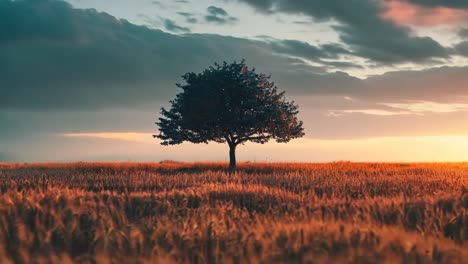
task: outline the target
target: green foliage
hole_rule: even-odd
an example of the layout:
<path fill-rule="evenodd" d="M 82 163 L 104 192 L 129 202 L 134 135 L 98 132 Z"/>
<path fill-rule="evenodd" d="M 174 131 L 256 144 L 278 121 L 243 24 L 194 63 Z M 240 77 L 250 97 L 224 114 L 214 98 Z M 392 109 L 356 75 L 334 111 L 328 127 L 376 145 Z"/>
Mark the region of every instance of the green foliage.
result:
<path fill-rule="evenodd" d="M 162 140 L 162 145 L 173 145 L 188 141 L 194 143 L 207 143 L 211 141 L 222 143 L 228 143 L 230 147 L 250 141 L 263 144 L 273 139 L 279 142 L 286 142 L 304 135 L 301 121 L 297 120 L 298 106 L 293 102 L 287 102 L 284 97 L 284 92 L 278 92 L 278 88 L 270 80 L 270 76 L 256 73 L 254 69 L 249 69 L 243 61 L 239 63 L 231 63 L 215 64 L 199 74 L 193 73 L 186 73 L 183 77 L 185 83 L 176 85 L 183 90 L 171 103 L 170 111 L 162 108 L 161 112 L 162 116 L 157 123 L 161 134 L 154 136 Z"/>

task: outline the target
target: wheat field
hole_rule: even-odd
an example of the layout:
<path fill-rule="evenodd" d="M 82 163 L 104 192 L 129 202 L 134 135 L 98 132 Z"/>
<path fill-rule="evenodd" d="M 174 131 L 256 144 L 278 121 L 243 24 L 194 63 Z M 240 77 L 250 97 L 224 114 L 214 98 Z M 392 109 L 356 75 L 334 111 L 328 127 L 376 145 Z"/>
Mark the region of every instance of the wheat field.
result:
<path fill-rule="evenodd" d="M 0 263 L 266 263 L 468 263 L 468 163 L 432 164 L 349 163 L 341 162 L 320 164 L 276 163 L 241 163 L 235 173 L 227 172 L 225 163 L 176 163 L 170 161 L 157 163 L 0 164 Z"/>

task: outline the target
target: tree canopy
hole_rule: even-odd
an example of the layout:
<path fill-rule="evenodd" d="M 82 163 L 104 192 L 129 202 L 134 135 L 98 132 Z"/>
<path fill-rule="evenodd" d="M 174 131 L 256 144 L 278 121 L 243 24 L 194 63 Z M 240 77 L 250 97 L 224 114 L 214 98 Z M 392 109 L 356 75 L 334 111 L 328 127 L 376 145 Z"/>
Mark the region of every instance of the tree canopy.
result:
<path fill-rule="evenodd" d="M 249 69 L 242 60 L 241 62 L 215 64 L 198 74 L 191 72 L 182 76 L 184 83 L 176 85 L 183 90 L 171 102 L 171 109 L 162 108 L 158 123 L 160 133 L 154 136 L 161 139 L 161 145 L 175 145 L 186 141 L 194 143 L 207 143 L 211 141 L 219 143 L 228 143 L 230 150 L 230 167 L 235 168 L 235 147 L 248 141 L 264 144 L 271 139 L 284 143 L 304 135 L 302 123 L 297 117 L 298 107 L 295 103 L 286 101 L 283 92 L 278 92 L 277 86 L 270 80 L 270 76 L 258 73 L 253 69 Z"/>

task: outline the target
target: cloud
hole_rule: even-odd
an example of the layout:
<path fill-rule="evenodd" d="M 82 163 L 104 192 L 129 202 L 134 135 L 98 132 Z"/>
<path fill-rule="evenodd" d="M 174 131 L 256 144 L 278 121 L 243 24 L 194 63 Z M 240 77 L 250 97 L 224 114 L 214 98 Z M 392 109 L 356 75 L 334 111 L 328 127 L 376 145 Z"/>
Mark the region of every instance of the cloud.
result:
<path fill-rule="evenodd" d="M 272 50 L 281 54 L 287 54 L 287 55 L 319 63 L 330 67 L 334 67 L 342 69 L 351 68 L 361 68 L 362 66 L 349 61 L 339 61 L 343 55 L 353 55 L 353 53 L 345 48 L 341 45 L 333 43 L 316 46 L 309 44 L 309 43 L 296 40 L 279 40 L 272 38 L 264 38 L 270 45 Z"/>
<path fill-rule="evenodd" d="M 468 87 L 465 85 L 468 81 L 468 66 L 458 67 L 448 67 L 447 66 L 417 71 L 400 71 L 390 72 L 382 75 L 369 78 L 365 80 L 367 88 L 365 93 L 369 96 L 383 99 L 384 98 L 390 101 L 407 100 L 435 101 L 438 102 L 459 102 L 465 100 L 468 95 Z"/>
<path fill-rule="evenodd" d="M 432 102 L 418 101 L 416 102 L 400 104 L 383 104 L 391 107 L 401 109 L 405 109 L 413 113 L 423 113 L 427 112 L 440 113 L 450 113 L 464 111 L 462 112 L 468 111 L 468 104 L 456 103 L 438 103 Z"/>
<path fill-rule="evenodd" d="M 459 43 L 454 47 L 454 48 L 457 53 L 464 56 L 468 57 L 468 41 L 464 41 Z"/>
<path fill-rule="evenodd" d="M 462 28 L 458 31 L 458 35 L 462 38 L 468 38 L 468 28 Z"/>
<path fill-rule="evenodd" d="M 165 5 L 159 1 L 152 1 L 151 3 L 156 6 L 162 9 L 166 9 L 166 5 Z"/>
<path fill-rule="evenodd" d="M 133 107 L 159 101 L 166 101 L 176 94 L 175 82 L 179 81 L 181 75 L 189 71 L 199 71 L 217 61 L 230 61 L 246 58 L 249 64 L 278 78 L 283 78 L 286 84 L 297 83 L 291 87 L 298 86 L 303 78 L 332 87 L 336 85 L 335 74 L 321 76 L 327 69 L 308 65 L 299 58 L 292 59 L 290 55 L 314 57 L 305 53 L 315 51 L 313 47 L 298 54 L 274 49 L 271 41 L 255 40 L 205 34 L 195 34 L 175 35 L 132 24 L 125 20 L 119 20 L 105 13 L 100 13 L 92 9 L 74 9 L 65 2 L 50 0 L 26 0 L 24 1 L 2 1 L 0 7 L 0 16 L 5 23 L 0 24 L 0 93 L 0 109 L 93 109 L 113 107 Z M 330 45 L 319 46 L 325 57 L 330 57 L 333 52 L 340 53 L 345 52 L 338 46 Z"/>
<path fill-rule="evenodd" d="M 231 16 L 222 8 L 214 6 L 209 6 L 207 9 L 208 15 L 205 16 L 205 21 L 216 24 L 221 25 L 231 24 L 239 20 L 236 18 Z"/>
<path fill-rule="evenodd" d="M 357 109 L 355 110 L 330 110 L 329 112 L 330 116 L 340 116 L 346 114 L 353 114 L 357 113 L 369 115 L 383 116 L 404 115 L 408 115 L 412 114 L 411 112 L 407 111 L 390 111 L 378 109 Z"/>
<path fill-rule="evenodd" d="M 396 71 L 363 79 L 356 78 L 340 72 L 326 74 L 319 78 L 315 76 L 298 73 L 291 73 L 287 76 L 281 76 L 277 82 L 281 87 L 288 87 L 288 94 L 302 96 L 308 98 L 302 104 L 313 105 L 314 109 L 331 110 L 350 110 L 377 109 L 393 112 L 406 111 L 410 109 L 398 109 L 394 107 L 387 107 L 392 104 L 409 105 L 416 108 L 421 107 L 420 103 L 424 102 L 425 108 L 434 107 L 433 113 L 437 113 L 441 109 L 454 109 L 453 106 L 459 106 L 466 103 L 468 96 L 468 66 L 462 67 L 442 67 L 416 71 Z M 331 97 L 333 101 L 325 101 L 322 97 Z M 456 111 L 466 111 L 462 108 L 458 107 Z M 312 97 L 318 97 L 318 101 L 313 100 Z M 349 98 L 340 100 L 335 98 Z"/>
<path fill-rule="evenodd" d="M 396 71 L 363 79 L 357 78 L 336 69 L 358 66 L 356 56 L 363 56 L 381 63 L 395 63 L 411 61 L 425 61 L 438 57 L 421 43 L 434 43 L 428 38 L 415 37 L 410 30 L 383 18 L 380 6 L 357 0 L 346 1 L 349 5 L 338 4 L 334 1 L 283 1 L 278 7 L 268 5 L 272 1 L 257 1 L 257 5 L 265 4 L 265 11 L 294 13 L 303 13 L 316 20 L 331 20 L 336 22 L 338 32 L 345 42 L 316 45 L 295 40 L 264 38 L 249 39 L 207 34 L 173 34 L 132 24 L 92 9 L 75 9 L 65 2 L 50 0 L 33 0 L 11 1 L 0 0 L 0 122 L 0 149 L 8 149 L 8 153 L 0 153 L 0 159 L 36 160 L 41 159 L 96 159 L 137 157 L 141 159 L 190 158 L 208 159 L 224 152 L 224 146 L 217 146 L 220 152 L 214 152 L 210 144 L 210 157 L 200 157 L 200 146 L 185 147 L 169 149 L 158 148 L 157 143 L 145 138 L 156 132 L 157 113 L 178 91 L 173 83 L 181 81 L 180 76 L 189 71 L 199 72 L 214 62 L 247 59 L 247 63 L 259 71 L 271 75 L 276 84 L 300 105 L 300 116 L 305 122 L 307 138 L 321 139 L 351 139 L 372 137 L 468 134 L 468 122 L 459 122 L 466 119 L 468 94 L 468 67 L 444 67 L 414 71 Z M 343 142 L 335 142 L 336 150 L 330 154 L 332 159 L 342 152 Z M 314 141 L 298 158 L 316 148 L 318 142 Z M 462 54 L 464 44 L 460 43 L 455 49 Z M 317 157 L 322 157 L 324 152 L 316 151 Z M 374 53 L 384 57 L 375 59 Z M 374 151 L 375 144 L 368 151 Z"/>
<path fill-rule="evenodd" d="M 303 58 L 312 60 L 316 60 L 320 58 L 337 59 L 339 58 L 339 55 L 346 54 L 351 54 L 351 52 L 347 50 L 339 44 L 330 44 L 319 47 L 314 46 L 309 44 L 310 43 L 294 40 L 283 40 L 279 41 L 275 40 L 271 42 L 272 49 L 278 52 L 284 53 Z"/>
<path fill-rule="evenodd" d="M 350 60 L 342 60 L 343 56 L 353 56 L 355 52 L 339 44 L 325 44 L 316 46 L 294 40 L 260 39 L 256 40 L 206 34 L 193 34 L 175 35 L 134 25 L 124 20 L 119 20 L 107 14 L 91 10 L 74 9 L 64 2 L 48 0 L 4 1 L 0 6 L 0 17 L 8 23 L 0 24 L 0 80 L 0 108 L 4 110 L 27 111 L 41 110 L 92 111 L 117 108 L 137 108 L 166 102 L 174 96 L 177 91 L 174 83 L 181 80 L 179 76 L 189 71 L 197 72 L 217 61 L 231 61 L 246 58 L 248 64 L 267 74 L 271 74 L 274 81 L 291 96 L 331 96 L 356 98 L 367 103 L 362 106 L 350 105 L 344 109 L 342 102 L 336 100 L 325 106 L 329 109 L 344 110 L 375 109 L 389 111 L 402 111 L 382 107 L 381 103 L 407 103 L 411 101 L 421 101 L 443 103 L 461 101 L 468 96 L 468 67 L 446 67 L 417 71 L 396 71 L 362 80 L 342 72 L 330 72 L 330 68 L 343 68 L 357 66 Z M 320 66 L 312 66 L 306 62 L 311 61 Z"/>
<path fill-rule="evenodd" d="M 97 133 L 70 133 L 58 134 L 61 136 L 71 138 L 87 138 L 108 139 L 119 140 L 135 142 L 144 142 L 149 143 L 153 142 L 153 137 L 151 133 L 129 132 L 99 132 Z"/>
<path fill-rule="evenodd" d="M 38 109 L 88 109 L 121 106 L 132 107 L 158 101 L 166 101 L 176 93 L 174 83 L 180 80 L 180 75 L 189 71 L 199 71 L 217 61 L 247 59 L 248 64 L 255 66 L 258 70 L 272 75 L 274 80 L 291 94 L 335 94 L 380 97 L 418 99 L 432 101 L 433 97 L 445 97 L 465 93 L 463 81 L 467 81 L 466 68 L 443 68 L 421 71 L 395 72 L 362 80 L 341 72 L 326 72 L 327 67 L 352 67 L 350 60 L 340 60 L 340 56 L 354 56 L 354 52 L 338 44 L 326 44 L 317 46 L 294 40 L 261 39 L 256 40 L 205 34 L 195 34 L 175 35 L 134 25 L 124 20 L 119 20 L 107 14 L 91 10 L 73 9 L 70 5 L 60 1 L 46 0 L 4 1 L 0 8 L 1 19 L 7 22 L 0 25 L 0 73 L 1 108 Z M 321 64 L 321 68 L 308 65 L 302 60 L 309 60 Z"/>
<path fill-rule="evenodd" d="M 223 17 L 228 16 L 228 13 L 222 8 L 214 6 L 209 6 L 207 9 L 208 13 L 215 16 L 219 16 Z"/>
<path fill-rule="evenodd" d="M 382 116 L 407 115 L 419 116 L 431 114 L 452 113 L 464 112 L 468 112 L 468 104 L 462 103 L 441 103 L 425 101 L 415 101 L 407 100 L 403 103 L 379 103 L 369 104 L 375 108 L 367 108 L 366 104 L 365 106 L 360 108 L 355 106 L 351 109 L 333 110 L 328 111 L 329 115 L 334 117 L 343 115 L 348 114 L 353 114 L 357 113 L 369 115 Z"/>
<path fill-rule="evenodd" d="M 195 16 L 195 14 L 187 12 L 177 12 L 177 14 L 184 17 L 186 22 L 186 23 L 195 24 L 199 21 L 198 20 Z"/>
<path fill-rule="evenodd" d="M 454 8 L 467 9 L 468 7 L 468 2 L 463 0 L 399 0 L 402 1 L 406 1 L 410 3 L 419 5 L 423 6 L 434 7 L 447 7 Z"/>
<path fill-rule="evenodd" d="M 169 31 L 178 33 L 182 32 L 183 33 L 188 33 L 192 31 L 189 28 L 180 26 L 176 24 L 176 22 L 170 19 L 164 19 L 164 28 Z"/>
<path fill-rule="evenodd" d="M 334 28 L 338 33 L 341 40 L 352 48 L 355 54 L 382 64 L 393 64 L 407 62 L 412 62 L 423 63 L 435 58 L 449 58 L 448 50 L 431 38 L 415 36 L 409 28 L 396 24 L 391 21 L 382 18 L 382 14 L 385 10 L 379 3 L 379 1 L 365 0 L 352 0 L 345 3 L 338 1 L 333 1 L 319 0 L 315 1 L 299 0 L 265 0 L 261 1 L 249 0 L 237 0 L 246 3 L 265 13 L 269 14 L 279 12 L 294 14 L 301 14 L 309 16 L 313 18 L 317 21 L 324 21 L 333 20 L 339 22 Z"/>
<path fill-rule="evenodd" d="M 74 9 L 63 1 L 38 0 L 34 1 L 2 1 L 0 7 L 0 16 L 3 22 L 0 26 L 0 88 L 1 94 L 0 103 L 2 108 L 85 108 L 108 104 L 114 101 L 116 105 L 124 101 L 129 102 L 139 102 L 142 97 L 158 98 L 153 86 L 156 80 L 164 83 L 162 76 L 151 76 L 161 68 L 162 73 L 175 66 L 165 62 L 157 52 L 157 47 L 165 45 L 164 41 L 176 37 L 163 32 L 133 25 L 124 20 L 118 20 L 111 16 L 91 9 L 87 10 Z M 135 92 L 128 92 L 133 88 Z"/>
<path fill-rule="evenodd" d="M 382 6 L 384 6 L 385 10 L 383 14 L 383 17 L 401 25 L 412 25 L 430 27 L 444 25 L 456 25 L 468 20 L 468 10 L 456 9 L 442 6 L 424 6 L 411 3 L 407 1 L 397 0 L 390 0 L 386 1 L 381 1 Z"/>

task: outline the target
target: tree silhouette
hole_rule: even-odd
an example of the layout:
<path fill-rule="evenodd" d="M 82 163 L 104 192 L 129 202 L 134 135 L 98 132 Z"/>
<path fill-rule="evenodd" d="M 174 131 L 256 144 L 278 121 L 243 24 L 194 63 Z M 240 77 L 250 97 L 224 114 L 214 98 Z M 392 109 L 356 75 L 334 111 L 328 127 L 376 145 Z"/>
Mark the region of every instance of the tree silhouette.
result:
<path fill-rule="evenodd" d="M 278 88 L 270 80 L 270 76 L 256 73 L 254 69 L 249 69 L 243 61 L 239 63 L 234 62 L 230 64 L 225 62 L 221 65 L 216 63 L 199 74 L 193 73 L 187 73 L 182 76 L 185 84 L 177 84 L 183 91 L 176 95 L 175 99 L 170 101 L 171 105 L 170 110 L 161 109 L 161 118 L 155 123 L 159 126 L 160 134 L 153 136 L 162 140 L 161 145 L 175 145 L 186 141 L 198 144 L 213 141 L 219 143 L 225 143 L 229 144 L 230 169 L 235 169 L 236 165 L 235 151 L 237 146 L 248 141 L 263 144 L 272 139 L 282 143 L 288 142 L 292 139 L 304 136 L 302 124 L 297 118 L 298 106 L 293 102 L 287 102 L 284 97 L 284 92 L 278 92 Z"/>

